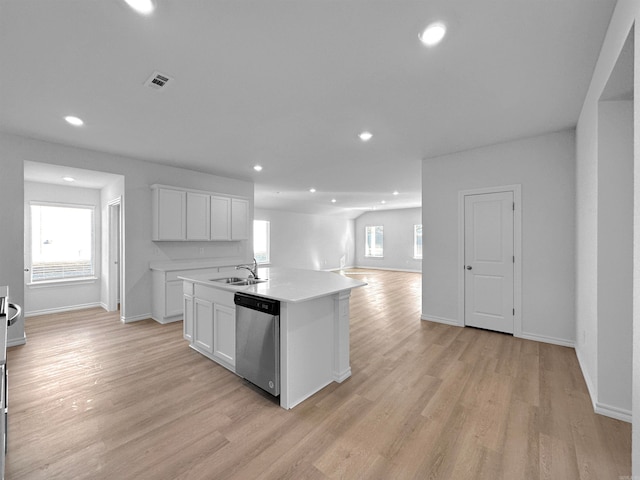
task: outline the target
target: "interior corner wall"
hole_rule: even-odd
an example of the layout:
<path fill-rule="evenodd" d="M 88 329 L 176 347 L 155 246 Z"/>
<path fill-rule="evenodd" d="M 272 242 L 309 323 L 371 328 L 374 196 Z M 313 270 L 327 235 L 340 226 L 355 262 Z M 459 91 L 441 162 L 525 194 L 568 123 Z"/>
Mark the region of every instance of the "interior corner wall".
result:
<path fill-rule="evenodd" d="M 598 276 L 597 347 L 598 351 L 597 364 L 598 387 L 596 411 L 624 419 L 631 419 L 632 342 L 633 216 L 633 105 L 630 101 L 600 101 L 598 107 L 598 242 L 597 268 Z"/>
<path fill-rule="evenodd" d="M 254 216 L 256 220 L 270 221 L 270 264 L 275 267 L 300 268 L 315 270 L 332 270 L 354 266 L 354 220 L 344 217 L 307 214 L 265 209 L 256 209 Z"/>
<path fill-rule="evenodd" d="M 356 266 L 366 268 L 373 268 L 417 272 L 422 271 L 422 260 L 414 258 L 413 244 L 414 226 L 422 224 L 421 208 L 382 210 L 364 213 L 355 219 L 355 255 Z M 365 257 L 365 226 L 383 226 L 383 246 L 384 256 L 380 258 L 370 257 Z"/>
<path fill-rule="evenodd" d="M 576 205 L 576 322 L 577 333 L 576 352 L 595 406 L 598 402 L 601 378 L 598 371 L 600 363 L 598 348 L 600 337 L 598 315 L 599 310 L 598 285 L 599 246 L 598 229 L 600 213 L 598 207 L 599 182 L 598 133 L 598 118 L 599 102 L 603 94 L 630 32 L 640 15 L 640 0 L 618 0 L 610 22 L 579 118 L 576 130 Z M 640 253 L 640 161 L 639 157 L 640 132 L 634 120 L 633 133 L 634 154 L 633 233 L 633 297 L 632 392 L 632 475 L 640 478 Z M 634 35 L 633 67 L 634 71 L 634 92 L 640 91 L 640 69 L 638 58 L 640 50 L 639 35 Z M 634 94 L 633 106 L 635 119 L 640 118 L 639 96 Z"/>
<path fill-rule="evenodd" d="M 463 324 L 463 313 L 458 310 L 458 221 L 458 195 L 460 191 L 517 184 L 521 184 L 522 240 L 522 331 L 524 335 L 554 343 L 573 344 L 575 337 L 574 272 L 575 216 L 575 135 L 573 129 L 423 160 L 422 169 L 423 278 L 422 285 L 422 316 L 454 324 Z"/>
<path fill-rule="evenodd" d="M 23 197 L 24 172 L 23 161 L 29 161 L 52 164 L 116 174 L 124 176 L 125 188 L 123 208 L 124 222 L 123 277 L 124 300 L 121 304 L 121 313 L 125 321 L 150 318 L 151 312 L 151 277 L 150 262 L 190 259 L 216 259 L 226 262 L 230 265 L 247 262 L 252 256 L 252 239 L 233 242 L 152 242 L 151 184 L 162 184 L 241 196 L 249 199 L 250 222 L 252 221 L 254 189 L 253 183 L 158 164 L 112 154 L 47 142 L 6 133 L 0 133 L 1 186 L 8 186 L 0 198 L 3 202 L 0 219 L 12 225 L 11 232 L 0 244 L 0 282 L 6 282 L 16 300 L 24 300 L 23 250 L 24 230 L 22 201 L 15 201 Z"/>

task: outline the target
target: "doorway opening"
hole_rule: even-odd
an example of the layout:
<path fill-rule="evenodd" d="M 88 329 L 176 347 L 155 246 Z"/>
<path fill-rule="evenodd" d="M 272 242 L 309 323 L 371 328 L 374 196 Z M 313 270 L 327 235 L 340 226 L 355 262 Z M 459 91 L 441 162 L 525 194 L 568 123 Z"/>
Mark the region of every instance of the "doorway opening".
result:
<path fill-rule="evenodd" d="M 122 217 L 121 213 L 122 197 L 121 196 L 109 202 L 108 207 L 109 216 L 108 223 L 109 228 L 108 237 L 108 253 L 109 257 L 108 262 L 108 273 L 107 284 L 108 298 L 107 311 L 121 311 L 122 288 L 123 283 L 122 278 L 122 249 L 123 245 L 122 238 Z M 121 319 L 123 318 L 122 312 L 120 313 Z"/>

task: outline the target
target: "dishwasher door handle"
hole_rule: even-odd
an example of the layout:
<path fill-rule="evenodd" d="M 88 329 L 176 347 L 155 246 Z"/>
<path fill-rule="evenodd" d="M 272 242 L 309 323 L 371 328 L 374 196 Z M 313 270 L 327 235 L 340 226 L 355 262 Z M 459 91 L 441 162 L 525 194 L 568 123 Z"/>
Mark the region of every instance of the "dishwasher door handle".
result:
<path fill-rule="evenodd" d="M 16 311 L 16 313 L 8 318 L 8 326 L 10 326 L 14 324 L 21 315 L 22 314 L 22 310 L 21 306 L 13 303 L 9 303 L 8 306 Z"/>

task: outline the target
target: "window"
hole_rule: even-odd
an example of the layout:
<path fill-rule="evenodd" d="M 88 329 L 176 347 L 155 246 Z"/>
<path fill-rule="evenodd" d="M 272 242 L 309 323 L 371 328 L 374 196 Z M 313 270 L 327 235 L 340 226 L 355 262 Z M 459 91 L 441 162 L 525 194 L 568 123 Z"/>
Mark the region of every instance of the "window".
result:
<path fill-rule="evenodd" d="M 94 277 L 94 207 L 70 205 L 35 203 L 31 202 L 31 281 L 35 283 L 50 281 L 71 280 L 90 277 Z"/>
<path fill-rule="evenodd" d="M 414 258 L 418 259 L 422 259 L 422 225 L 414 225 L 413 243 L 414 249 Z"/>
<path fill-rule="evenodd" d="M 270 221 L 254 220 L 254 256 L 259 264 L 270 263 Z"/>
<path fill-rule="evenodd" d="M 366 231 L 365 238 L 366 236 L 365 253 L 365 257 L 383 257 L 383 226 L 366 226 Z"/>

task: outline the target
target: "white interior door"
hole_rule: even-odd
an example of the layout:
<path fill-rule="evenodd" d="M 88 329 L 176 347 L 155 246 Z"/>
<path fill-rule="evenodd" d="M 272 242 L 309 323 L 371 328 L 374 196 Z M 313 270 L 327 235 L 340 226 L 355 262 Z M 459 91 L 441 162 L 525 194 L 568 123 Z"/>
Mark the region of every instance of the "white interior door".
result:
<path fill-rule="evenodd" d="M 514 333 L 514 203 L 513 192 L 491 193 L 465 196 L 464 213 L 464 266 L 465 270 L 464 293 L 465 325 L 509 333 Z"/>

